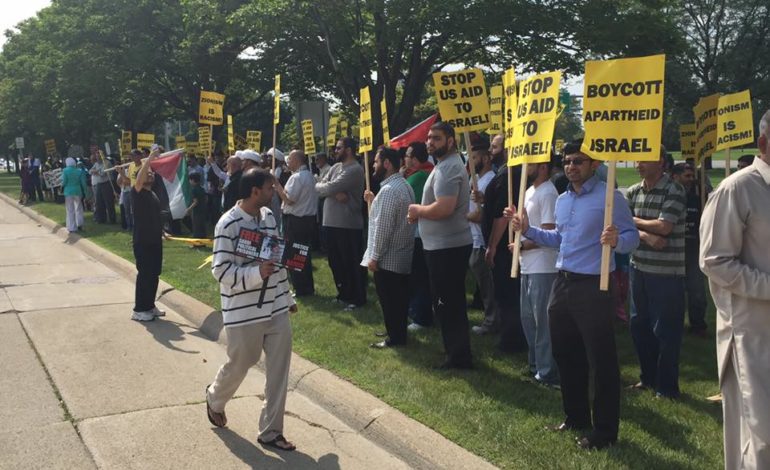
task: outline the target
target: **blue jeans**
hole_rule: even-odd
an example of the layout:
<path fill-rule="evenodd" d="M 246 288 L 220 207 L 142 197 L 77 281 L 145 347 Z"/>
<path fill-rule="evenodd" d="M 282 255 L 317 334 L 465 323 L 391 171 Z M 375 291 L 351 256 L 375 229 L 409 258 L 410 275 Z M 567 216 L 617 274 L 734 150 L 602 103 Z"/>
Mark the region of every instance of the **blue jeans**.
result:
<path fill-rule="evenodd" d="M 634 306 L 630 316 L 630 329 L 639 361 L 641 372 L 640 378 L 642 383 L 655 389 L 658 393 L 667 397 L 678 397 L 680 393 L 678 384 L 679 360 L 684 324 L 684 280 L 682 276 L 654 274 L 644 272 L 632 267 L 629 275 Z"/>
<path fill-rule="evenodd" d="M 536 373 L 536 379 L 548 383 L 555 384 L 559 382 L 557 368 L 552 354 L 548 314 L 548 306 L 552 287 L 557 275 L 556 273 L 542 273 L 538 274 L 521 274 L 521 293 L 520 297 L 521 319 L 522 328 L 529 347 L 529 362 L 530 370 Z"/>

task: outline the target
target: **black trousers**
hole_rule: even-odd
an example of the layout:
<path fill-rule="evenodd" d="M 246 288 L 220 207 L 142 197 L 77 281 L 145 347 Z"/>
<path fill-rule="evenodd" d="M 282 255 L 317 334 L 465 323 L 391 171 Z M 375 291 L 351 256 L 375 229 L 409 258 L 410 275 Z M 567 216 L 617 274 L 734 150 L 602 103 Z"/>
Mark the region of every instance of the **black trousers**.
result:
<path fill-rule="evenodd" d="M 465 295 L 465 276 L 472 245 L 438 250 L 424 250 L 425 257 L 428 270 L 433 308 L 441 328 L 444 347 L 450 364 L 459 367 L 471 367 L 472 360 L 469 335 L 469 326 Z"/>
<path fill-rule="evenodd" d="M 407 294 L 409 287 L 409 274 L 401 274 L 390 271 L 380 269 L 374 272 L 374 281 L 377 294 L 379 300 L 383 315 L 386 331 L 391 344 L 398 345 L 406 344 L 407 340 L 407 322 L 409 303 L 409 298 Z"/>
<path fill-rule="evenodd" d="M 366 288 L 367 270 L 360 265 L 364 251 L 363 247 L 362 230 L 358 229 L 348 229 L 332 227 L 326 227 L 328 254 L 328 260 L 338 292 L 337 298 L 342 301 L 360 306 L 366 304 Z"/>
<path fill-rule="evenodd" d="M 103 223 L 108 222 L 112 224 L 116 223 L 115 200 L 112 185 L 109 181 L 102 183 L 98 183 L 94 188 L 94 194 L 95 206 L 94 217 L 97 223 Z"/>
<path fill-rule="evenodd" d="M 285 214 L 283 218 L 284 224 L 284 234 L 287 241 L 299 243 L 310 247 L 313 241 L 316 225 L 316 215 L 300 217 L 288 214 Z M 314 294 L 314 283 L 312 267 L 311 253 L 308 249 L 307 262 L 307 267 L 302 271 L 289 270 L 289 276 L 297 296 L 305 296 Z"/>
<path fill-rule="evenodd" d="M 529 350 L 521 325 L 520 304 L 520 293 L 521 289 L 520 278 L 511 278 L 512 254 L 507 248 L 498 247 L 494 260 L 494 265 L 492 272 L 496 300 L 499 308 L 500 333 L 498 348 L 505 352 L 520 352 Z"/>
<path fill-rule="evenodd" d="M 144 312 L 153 309 L 160 275 L 162 268 L 162 256 L 163 258 L 162 243 L 150 244 L 134 243 L 133 248 L 137 271 L 135 291 L 135 303 L 134 310 L 138 312 Z"/>
<path fill-rule="evenodd" d="M 620 406 L 620 376 L 613 322 L 614 308 L 612 289 L 605 292 L 599 290 L 599 276 L 566 275 L 559 273 L 552 289 L 548 310 L 552 349 L 561 377 L 561 390 L 566 423 L 572 426 L 588 428 L 593 424 L 595 438 L 617 440 Z M 593 420 L 589 398 L 589 379 L 593 375 Z"/>

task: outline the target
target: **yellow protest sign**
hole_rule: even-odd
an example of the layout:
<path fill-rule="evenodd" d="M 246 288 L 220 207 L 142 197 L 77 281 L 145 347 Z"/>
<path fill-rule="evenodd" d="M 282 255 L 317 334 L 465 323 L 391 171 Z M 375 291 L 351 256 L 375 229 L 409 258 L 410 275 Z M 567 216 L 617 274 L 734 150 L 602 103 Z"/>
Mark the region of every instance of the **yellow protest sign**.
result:
<path fill-rule="evenodd" d="M 368 87 L 365 87 L 360 90 L 360 107 L 359 130 L 359 148 L 361 152 L 367 152 L 373 150 L 373 135 L 372 122 L 371 105 L 370 92 Z"/>
<path fill-rule="evenodd" d="M 303 134 L 304 148 L 305 154 L 309 156 L 316 153 L 315 141 L 313 128 L 313 124 L 312 120 L 308 119 L 301 122 Z"/>
<path fill-rule="evenodd" d="M 554 152 L 561 155 L 565 142 L 563 139 L 556 139 L 554 142 Z"/>
<path fill-rule="evenodd" d="M 198 139 L 200 152 L 207 155 L 211 152 L 211 136 L 210 127 L 206 126 L 198 126 Z"/>
<path fill-rule="evenodd" d="M 490 126 L 487 130 L 486 133 L 490 135 L 496 135 L 503 132 L 503 85 L 495 85 L 490 88 L 490 105 L 489 109 L 490 121 Z"/>
<path fill-rule="evenodd" d="M 132 132 L 123 130 L 121 133 L 121 140 L 120 140 L 122 152 L 124 155 L 128 155 L 131 152 L 133 144 L 132 136 Z"/>
<path fill-rule="evenodd" d="M 185 136 L 176 136 L 175 138 L 176 148 L 179 148 L 186 149 L 186 140 Z"/>
<path fill-rule="evenodd" d="M 247 139 L 241 135 L 240 135 L 236 133 L 234 134 L 235 146 L 236 150 L 244 150 L 248 148 L 247 141 Z"/>
<path fill-rule="evenodd" d="M 694 123 L 686 124 L 680 125 L 679 131 L 680 141 L 681 157 L 684 159 L 695 158 L 696 134 L 696 128 Z"/>
<path fill-rule="evenodd" d="M 235 153 L 235 141 L 233 125 L 233 119 L 232 115 L 227 115 L 227 128 L 228 148 L 229 154 L 232 155 Z"/>
<path fill-rule="evenodd" d="M 141 149 L 150 149 L 155 142 L 154 134 L 144 133 L 137 133 L 137 147 Z"/>
<path fill-rule="evenodd" d="M 535 75 L 519 83 L 519 93 L 513 135 L 513 145 L 509 153 L 509 167 L 526 162 L 531 163 L 549 162 L 551 155 L 552 140 L 557 116 L 557 106 L 561 75 L 559 71 Z"/>
<path fill-rule="evenodd" d="M 332 153 L 337 141 L 337 131 L 339 119 L 339 116 L 333 114 L 330 116 L 329 123 L 328 131 L 326 139 L 327 152 Z"/>
<path fill-rule="evenodd" d="M 188 155 L 196 155 L 200 154 L 200 150 L 199 147 L 198 142 L 194 141 L 186 141 L 185 146 L 185 153 Z"/>
<path fill-rule="evenodd" d="M 340 133 L 341 137 L 347 137 L 349 134 L 349 124 L 347 120 L 342 119 L 339 124 L 340 128 Z"/>
<path fill-rule="evenodd" d="M 198 121 L 200 124 L 221 125 L 224 123 L 223 118 L 223 108 L 225 97 L 225 95 L 219 93 L 206 91 L 201 90 L 200 94 L 199 109 L 199 116 Z"/>
<path fill-rule="evenodd" d="M 383 138 L 383 144 L 387 147 L 389 146 L 390 140 L 389 128 L 387 108 L 385 99 L 383 98 L 380 103 L 381 115 L 382 126 Z"/>
<path fill-rule="evenodd" d="M 275 76 L 274 99 L 274 115 L 273 124 L 275 125 L 279 124 L 280 120 L 280 90 L 281 78 L 280 74 Z"/>
<path fill-rule="evenodd" d="M 515 77 L 515 70 L 511 68 L 505 71 L 503 78 L 503 91 L 505 99 L 504 106 L 504 144 L 506 149 L 511 149 L 515 143 L 513 138 L 515 123 L 515 116 L 517 104 L 517 87 Z"/>
<path fill-rule="evenodd" d="M 752 108 L 751 103 L 751 98 L 749 90 L 745 90 L 740 92 L 728 95 L 721 96 L 718 101 L 717 116 L 717 142 L 716 149 L 717 151 L 753 143 L 754 141 Z"/>
<path fill-rule="evenodd" d="M 262 132 L 253 130 L 247 130 L 246 135 L 247 147 L 256 151 L 259 152 L 261 147 L 261 142 Z"/>
<path fill-rule="evenodd" d="M 583 115 L 585 135 L 581 151 L 595 159 L 605 160 L 653 161 L 660 158 L 663 110 L 665 55 L 656 55 L 647 57 L 585 62 L 585 86 L 583 104 Z"/>
<path fill-rule="evenodd" d="M 53 139 L 48 139 L 43 143 L 45 143 L 46 153 L 48 155 L 52 155 L 56 153 L 56 147 L 55 140 Z"/>
<path fill-rule="evenodd" d="M 480 69 L 467 69 L 462 71 L 452 72 L 436 72 L 433 76 L 439 110 L 442 120 L 451 124 L 457 132 L 483 131 L 490 126 L 489 105 L 483 73 Z"/>
<path fill-rule="evenodd" d="M 695 157 L 698 166 L 706 158 L 710 157 L 716 149 L 717 133 L 717 109 L 720 94 L 714 94 L 706 97 L 702 97 L 693 109 L 695 117 L 696 134 Z"/>

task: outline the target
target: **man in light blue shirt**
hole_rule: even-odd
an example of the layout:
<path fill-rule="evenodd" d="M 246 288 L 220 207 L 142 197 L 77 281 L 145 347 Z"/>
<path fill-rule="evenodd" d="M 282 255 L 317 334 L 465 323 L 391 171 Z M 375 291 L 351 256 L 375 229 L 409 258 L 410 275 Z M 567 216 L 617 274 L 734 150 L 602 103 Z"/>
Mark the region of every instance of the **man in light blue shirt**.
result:
<path fill-rule="evenodd" d="M 564 146 L 564 169 L 570 183 L 566 192 L 559 196 L 556 203 L 556 229 L 545 230 L 529 226 L 526 210 L 522 217 L 512 215 L 513 230 L 522 230 L 523 235 L 537 244 L 560 249 L 555 266 L 559 271 L 551 293 L 548 309 L 553 355 L 561 374 L 562 399 L 566 418 L 562 424 L 554 427 L 555 432 L 574 429 L 588 431 L 577 443 L 583 448 L 603 448 L 616 443 L 619 423 L 620 391 L 620 377 L 614 333 L 613 317 L 614 305 L 612 291 L 600 291 L 599 286 L 602 246 L 607 243 L 618 253 L 629 253 L 639 245 L 639 236 L 627 203 L 619 191 L 614 191 L 613 225 L 604 228 L 604 213 L 606 186 L 594 173 L 600 162 L 581 152 L 582 139 Z M 594 393 L 593 408 L 589 402 L 589 371 L 594 373 Z M 612 256 L 610 271 L 614 270 L 614 260 Z M 511 215 L 513 211 L 508 208 L 506 215 Z"/>

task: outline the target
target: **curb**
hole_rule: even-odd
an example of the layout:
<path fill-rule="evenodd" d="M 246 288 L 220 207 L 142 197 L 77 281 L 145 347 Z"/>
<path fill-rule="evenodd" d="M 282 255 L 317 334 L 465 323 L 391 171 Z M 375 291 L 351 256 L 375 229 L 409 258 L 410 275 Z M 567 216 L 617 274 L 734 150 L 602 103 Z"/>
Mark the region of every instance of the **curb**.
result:
<path fill-rule="evenodd" d="M 435 431 L 411 418 L 349 382 L 292 352 L 292 363 L 289 376 L 289 390 L 299 392 L 335 416 L 363 436 L 402 460 L 413 469 L 445 469 L 495 469 L 493 465 L 449 440 Z M 159 284 L 158 300 L 182 316 L 209 338 L 226 346 L 226 336 L 223 331 L 222 317 L 219 311 L 185 294 L 161 280 Z M 103 248 L 77 234 L 69 234 L 66 228 L 27 207 L 21 207 L 6 194 L 0 193 L 0 200 L 7 203 L 93 258 L 111 268 L 127 279 L 133 280 L 136 272 L 134 264 Z"/>

